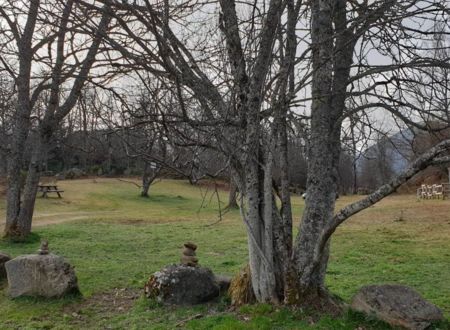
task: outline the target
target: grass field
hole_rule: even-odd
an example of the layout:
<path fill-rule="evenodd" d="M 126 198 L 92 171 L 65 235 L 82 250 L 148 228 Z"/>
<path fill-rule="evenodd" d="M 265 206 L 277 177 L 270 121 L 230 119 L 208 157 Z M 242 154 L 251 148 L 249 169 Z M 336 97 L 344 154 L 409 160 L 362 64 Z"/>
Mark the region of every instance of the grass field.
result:
<path fill-rule="evenodd" d="M 0 240 L 0 250 L 16 256 L 37 251 L 41 237 L 49 240 L 51 251 L 64 256 L 75 266 L 83 298 L 67 298 L 60 300 L 22 299 L 10 300 L 6 294 L 6 283 L 0 283 L 0 329 L 166 329 L 177 328 L 200 329 L 357 329 L 387 329 L 386 325 L 351 312 L 336 320 L 326 316 L 319 319 L 305 311 L 276 308 L 266 305 L 245 306 L 237 310 L 230 310 L 225 298 L 216 303 L 201 306 L 177 308 L 162 307 L 141 297 L 143 285 L 149 276 L 164 265 L 178 262 L 182 242 L 191 240 L 197 243 L 200 263 L 217 273 L 232 275 L 246 263 L 247 255 L 246 235 L 237 210 L 229 211 L 218 221 L 218 202 L 211 189 L 204 187 L 194 187 L 183 181 L 164 180 L 152 186 L 150 199 L 140 198 L 138 188 L 132 184 L 114 179 L 60 181 L 60 186 L 65 191 L 63 199 L 38 199 L 32 238 L 26 243 L 11 243 Z M 413 287 L 443 310 L 446 317 L 450 318 L 450 201 L 435 200 L 417 201 L 414 195 L 395 195 L 355 216 L 338 230 L 332 241 L 332 254 L 328 271 L 327 283 L 331 291 L 347 301 L 362 285 L 377 283 L 402 283 Z M 296 228 L 304 205 L 300 198 L 294 198 Z M 357 198 L 344 196 L 337 201 L 341 207 Z M 0 219 L 4 219 L 4 201 L 0 200 Z M 220 196 L 225 203 L 227 192 L 223 191 Z M 448 327 L 449 323 L 444 323 L 441 328 Z"/>

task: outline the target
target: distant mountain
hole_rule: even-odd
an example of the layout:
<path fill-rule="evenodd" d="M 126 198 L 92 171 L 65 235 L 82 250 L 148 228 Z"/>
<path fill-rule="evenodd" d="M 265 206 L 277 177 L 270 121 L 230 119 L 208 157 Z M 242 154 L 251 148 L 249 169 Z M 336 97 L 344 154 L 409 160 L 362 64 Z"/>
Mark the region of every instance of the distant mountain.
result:
<path fill-rule="evenodd" d="M 394 176 L 398 174 L 407 168 L 411 160 L 415 159 L 415 155 L 423 153 L 440 141 L 450 137 L 450 129 L 446 129 L 442 131 L 431 134 L 427 132 L 409 129 L 406 129 L 387 137 L 383 137 L 376 143 L 367 148 L 358 162 L 359 185 L 373 189 L 387 182 Z M 433 183 L 444 182 L 448 180 L 448 172 L 446 167 L 440 167 L 438 166 L 429 168 L 417 175 L 407 184 L 412 187 L 416 186 L 422 183 Z"/>
<path fill-rule="evenodd" d="M 414 139 L 414 135 L 413 131 L 409 129 L 404 129 L 406 130 L 400 131 L 393 135 L 388 137 L 384 137 L 377 142 L 366 149 L 363 154 L 358 163 L 358 168 L 360 171 L 366 161 L 376 160 L 380 161 L 379 158 L 383 158 L 388 161 L 395 175 L 407 167 L 413 155 L 413 151 L 412 147 Z"/>

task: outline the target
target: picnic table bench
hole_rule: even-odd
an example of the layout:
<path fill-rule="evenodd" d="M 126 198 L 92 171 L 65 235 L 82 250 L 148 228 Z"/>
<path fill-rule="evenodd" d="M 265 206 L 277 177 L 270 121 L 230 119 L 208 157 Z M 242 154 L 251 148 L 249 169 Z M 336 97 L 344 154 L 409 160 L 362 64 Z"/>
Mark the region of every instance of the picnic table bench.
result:
<path fill-rule="evenodd" d="M 64 191 L 57 188 L 59 187 L 55 184 L 39 184 L 38 187 L 38 191 L 41 192 L 42 192 L 42 196 L 43 198 L 47 198 L 49 193 L 56 193 L 60 199 L 61 197 L 62 199 L 61 193 L 65 192 Z"/>

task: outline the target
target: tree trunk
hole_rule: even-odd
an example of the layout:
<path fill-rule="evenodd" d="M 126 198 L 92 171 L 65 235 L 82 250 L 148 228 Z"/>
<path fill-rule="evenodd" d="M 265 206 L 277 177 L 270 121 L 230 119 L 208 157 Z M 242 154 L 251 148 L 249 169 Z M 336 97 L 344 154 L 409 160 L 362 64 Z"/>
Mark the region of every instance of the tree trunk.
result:
<path fill-rule="evenodd" d="M 151 185 L 155 180 L 160 172 L 162 168 L 159 164 L 150 164 L 146 161 L 145 164 L 142 179 L 142 185 L 141 196 L 144 197 L 149 197 L 149 190 Z"/>
<path fill-rule="evenodd" d="M 20 209 L 17 225 L 18 230 L 22 238 L 26 237 L 31 231 L 32 219 L 34 211 L 38 186 L 42 171 L 44 170 L 44 164 L 46 157 L 45 146 L 48 145 L 48 141 L 40 137 L 33 149 L 32 156 L 29 166 L 22 197 L 22 203 Z"/>
<path fill-rule="evenodd" d="M 243 216 L 247 227 L 249 251 L 249 262 L 253 289 L 257 301 L 278 304 L 284 300 L 285 275 L 284 268 L 289 261 L 289 246 L 286 242 L 286 229 L 283 225 L 282 217 L 276 205 L 273 182 L 274 151 L 277 141 L 277 125 L 275 124 L 265 145 L 260 144 L 258 120 L 252 120 L 257 125 L 250 125 L 247 138 L 248 152 L 246 156 L 245 171 L 245 193 L 247 210 Z"/>
<path fill-rule="evenodd" d="M 151 177 L 151 170 L 149 165 L 148 162 L 145 162 L 144 171 L 143 169 L 142 184 L 141 197 L 145 197 L 148 198 L 149 196 L 149 189 L 152 182 Z"/>
<path fill-rule="evenodd" d="M 295 267 L 297 271 L 299 290 L 308 294 L 314 292 L 319 293 L 323 291 L 325 287 L 324 283 L 326 268 L 328 260 L 328 248 L 324 252 L 319 266 L 314 264 L 316 245 L 322 232 L 326 225 L 332 218 L 335 205 L 338 177 L 339 143 L 333 142 L 328 132 L 322 130 L 323 134 L 318 132 L 312 135 L 310 142 L 311 148 L 308 164 L 308 187 L 306 199 L 306 205 L 299 231 L 295 244 L 294 253 Z"/>
<path fill-rule="evenodd" d="M 17 164 L 14 160 L 18 158 L 16 154 L 9 159 L 8 164 L 7 187 L 6 203 L 7 203 L 6 217 L 6 221 L 4 233 L 5 237 L 12 237 L 16 236 L 17 230 L 17 220 L 20 209 L 21 183 L 21 166 Z"/>
<path fill-rule="evenodd" d="M 15 117 L 14 134 L 11 139 L 11 150 L 8 158 L 7 175 L 7 193 L 6 200 L 7 204 L 6 221 L 4 235 L 7 237 L 23 236 L 23 233 L 21 233 L 17 223 L 20 211 L 21 203 L 21 195 L 22 177 L 21 173 L 25 146 L 28 136 L 30 111 L 28 102 L 19 89 L 17 109 Z"/>
<path fill-rule="evenodd" d="M 292 213 L 291 198 L 289 188 L 290 184 L 289 173 L 288 150 L 287 121 L 286 123 L 287 105 L 283 105 L 280 109 L 279 128 L 278 126 L 279 136 L 278 146 L 280 157 L 279 156 L 280 166 L 280 178 L 279 197 L 281 202 L 280 215 L 275 224 L 276 228 L 274 237 L 277 248 L 277 253 L 279 256 L 279 268 L 282 275 L 280 280 L 280 284 L 283 291 L 283 300 L 286 299 L 289 280 L 289 276 L 291 268 L 290 258 L 292 254 L 293 233 L 292 220 Z"/>
<path fill-rule="evenodd" d="M 238 189 L 236 184 L 233 178 L 230 175 L 230 186 L 228 202 L 227 208 L 230 209 L 236 209 L 238 208 L 237 197 Z"/>
<path fill-rule="evenodd" d="M 346 90 L 352 59 L 354 43 L 352 32 L 347 29 L 345 1 L 313 1 L 311 9 L 312 64 L 313 68 L 311 118 L 311 131 L 308 155 L 308 174 L 306 204 L 297 238 L 295 243 L 293 256 L 296 278 L 298 304 L 315 304 L 317 308 L 335 312 L 338 308 L 328 294 L 325 288 L 325 277 L 329 254 L 329 242 L 317 253 L 322 234 L 333 218 L 337 190 L 339 161 L 341 149 L 341 124 L 340 119 L 345 108 Z M 340 56 L 332 56 L 338 52 Z"/>
<path fill-rule="evenodd" d="M 273 236 L 273 214 L 272 171 L 272 158 L 264 156 L 263 148 L 259 142 L 259 125 L 258 120 L 253 120 L 248 130 L 247 141 L 248 149 L 245 155 L 245 181 L 246 211 L 243 215 L 247 228 L 249 252 L 249 262 L 254 293 L 258 302 L 279 303 L 280 299 L 280 295 L 277 291 L 276 279 L 277 273 L 275 265 L 275 254 Z"/>

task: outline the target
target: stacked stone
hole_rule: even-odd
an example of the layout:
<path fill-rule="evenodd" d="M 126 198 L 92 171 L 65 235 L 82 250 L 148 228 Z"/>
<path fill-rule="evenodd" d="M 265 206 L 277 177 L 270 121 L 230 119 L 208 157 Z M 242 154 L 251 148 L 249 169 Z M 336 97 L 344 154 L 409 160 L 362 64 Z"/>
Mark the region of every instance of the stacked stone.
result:
<path fill-rule="evenodd" d="M 47 240 L 43 240 L 42 242 L 41 240 L 41 245 L 39 251 L 38 249 L 38 254 L 41 255 L 45 255 L 49 254 L 48 240 L 47 242 Z"/>
<path fill-rule="evenodd" d="M 184 248 L 182 252 L 181 263 L 184 265 L 193 267 L 197 267 L 198 265 L 198 258 L 196 258 L 196 253 L 197 245 L 191 242 L 188 242 L 184 244 Z"/>

